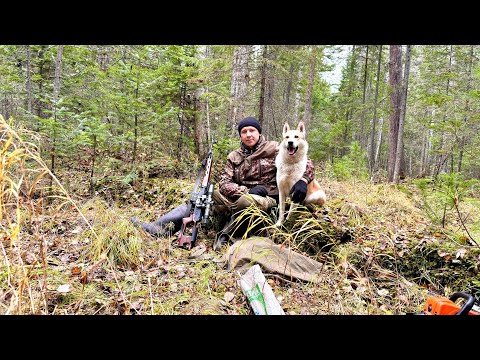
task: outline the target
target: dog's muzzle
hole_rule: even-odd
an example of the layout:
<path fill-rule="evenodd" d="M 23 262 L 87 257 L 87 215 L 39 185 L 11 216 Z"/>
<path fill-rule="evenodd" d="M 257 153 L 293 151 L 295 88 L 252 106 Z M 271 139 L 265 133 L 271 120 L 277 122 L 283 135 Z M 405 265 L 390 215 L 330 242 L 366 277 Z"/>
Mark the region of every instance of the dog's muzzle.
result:
<path fill-rule="evenodd" d="M 289 155 L 294 155 L 298 149 L 298 146 L 294 146 L 293 143 L 294 142 L 288 142 L 287 146 L 287 150 Z"/>

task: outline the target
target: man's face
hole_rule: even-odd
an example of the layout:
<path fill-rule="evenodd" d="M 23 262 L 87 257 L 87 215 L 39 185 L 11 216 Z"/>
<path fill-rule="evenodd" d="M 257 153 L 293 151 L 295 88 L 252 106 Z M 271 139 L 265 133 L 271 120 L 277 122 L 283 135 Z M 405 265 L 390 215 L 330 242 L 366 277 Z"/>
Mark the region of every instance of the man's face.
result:
<path fill-rule="evenodd" d="M 260 134 L 258 130 L 255 127 L 251 126 L 246 126 L 241 129 L 240 134 L 241 140 L 247 147 L 252 148 L 255 146 L 259 139 Z"/>

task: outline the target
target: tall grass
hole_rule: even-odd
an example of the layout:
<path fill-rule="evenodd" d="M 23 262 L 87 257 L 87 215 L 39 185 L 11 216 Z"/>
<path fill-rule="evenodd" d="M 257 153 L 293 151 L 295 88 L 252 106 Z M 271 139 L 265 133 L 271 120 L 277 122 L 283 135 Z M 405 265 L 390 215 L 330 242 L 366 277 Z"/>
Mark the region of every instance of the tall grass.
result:
<path fill-rule="evenodd" d="M 2 307 L 0 311 L 5 314 L 42 313 L 48 313 L 47 304 L 47 283 L 49 270 L 46 259 L 48 243 L 41 229 L 44 218 L 43 214 L 47 212 L 46 199 L 53 200 L 53 211 L 57 211 L 67 205 L 73 206 L 78 212 L 92 232 L 96 236 L 95 231 L 57 178 L 50 170 L 40 156 L 35 142 L 40 143 L 37 134 L 23 130 L 22 138 L 0 115 L 0 221 L 1 239 L 0 243 L 3 260 L 0 264 L 0 289 L 3 299 L 0 303 Z M 54 187 L 47 189 L 47 177 L 52 178 Z M 27 142 L 24 138 L 33 139 Z M 42 273 L 38 274 L 40 268 Z"/>

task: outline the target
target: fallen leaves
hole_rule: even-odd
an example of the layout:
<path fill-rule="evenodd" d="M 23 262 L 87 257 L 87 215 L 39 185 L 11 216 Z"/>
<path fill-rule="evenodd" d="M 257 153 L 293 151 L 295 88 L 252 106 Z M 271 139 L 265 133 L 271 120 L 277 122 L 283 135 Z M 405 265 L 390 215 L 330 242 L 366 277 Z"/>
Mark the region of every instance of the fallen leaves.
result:
<path fill-rule="evenodd" d="M 70 284 L 63 284 L 65 285 L 61 285 L 57 288 L 57 292 L 63 293 L 67 293 L 73 290 L 72 289 L 72 288 Z"/>
<path fill-rule="evenodd" d="M 235 296 L 232 292 L 228 291 L 226 292 L 225 292 L 224 296 L 224 300 L 227 304 L 228 303 L 234 299 L 235 297 Z"/>

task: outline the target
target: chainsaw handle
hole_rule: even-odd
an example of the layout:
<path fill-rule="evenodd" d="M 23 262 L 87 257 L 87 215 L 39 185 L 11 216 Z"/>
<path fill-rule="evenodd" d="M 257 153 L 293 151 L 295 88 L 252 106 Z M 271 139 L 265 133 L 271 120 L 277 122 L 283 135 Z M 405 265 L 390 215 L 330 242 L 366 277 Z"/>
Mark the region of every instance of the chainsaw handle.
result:
<path fill-rule="evenodd" d="M 456 292 L 451 295 L 449 299 L 454 302 L 460 298 L 464 298 L 465 302 L 461 308 L 455 315 L 468 315 L 469 312 L 472 308 L 474 304 L 476 299 L 473 295 L 462 292 Z"/>

